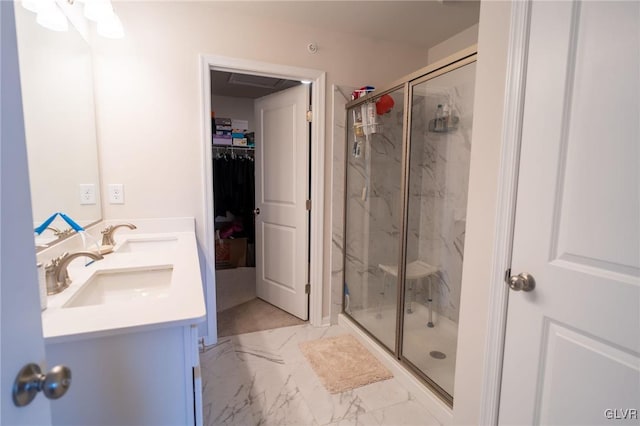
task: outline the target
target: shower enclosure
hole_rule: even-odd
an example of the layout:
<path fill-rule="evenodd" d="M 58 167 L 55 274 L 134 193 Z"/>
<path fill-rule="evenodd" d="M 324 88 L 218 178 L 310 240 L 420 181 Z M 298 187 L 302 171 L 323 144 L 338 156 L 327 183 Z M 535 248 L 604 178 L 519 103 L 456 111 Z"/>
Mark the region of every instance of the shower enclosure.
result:
<path fill-rule="evenodd" d="M 347 106 L 347 137 L 344 252 L 344 313 L 421 378 L 447 402 L 452 405 L 465 232 L 476 56 L 475 47 L 459 52 L 449 63 L 439 63 L 419 71 L 381 91 L 350 102 Z"/>

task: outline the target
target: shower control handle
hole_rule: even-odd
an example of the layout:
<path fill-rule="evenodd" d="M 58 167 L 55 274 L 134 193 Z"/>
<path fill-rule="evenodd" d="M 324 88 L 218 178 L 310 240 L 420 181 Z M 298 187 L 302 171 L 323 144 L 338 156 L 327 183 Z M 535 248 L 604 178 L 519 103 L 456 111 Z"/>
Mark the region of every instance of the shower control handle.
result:
<path fill-rule="evenodd" d="M 512 290 L 517 291 L 522 291 L 529 292 L 534 290 L 535 286 L 535 280 L 531 274 L 525 273 L 510 276 L 507 283 Z"/>

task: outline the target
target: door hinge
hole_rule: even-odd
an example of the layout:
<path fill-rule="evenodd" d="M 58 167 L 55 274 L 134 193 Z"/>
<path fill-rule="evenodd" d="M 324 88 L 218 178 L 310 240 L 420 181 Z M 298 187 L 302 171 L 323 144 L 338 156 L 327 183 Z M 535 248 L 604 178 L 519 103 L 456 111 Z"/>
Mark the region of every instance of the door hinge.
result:
<path fill-rule="evenodd" d="M 311 209 L 311 200 L 306 200 L 306 210 L 310 211 Z"/>
<path fill-rule="evenodd" d="M 305 287 L 305 294 L 309 294 L 310 292 L 310 284 L 306 284 Z"/>
<path fill-rule="evenodd" d="M 312 111 L 310 110 L 309 109 L 306 113 L 306 121 L 308 122 L 312 122 Z"/>
<path fill-rule="evenodd" d="M 505 283 L 509 283 L 509 282 L 511 275 L 511 268 L 508 268 L 505 272 L 504 279 Z"/>

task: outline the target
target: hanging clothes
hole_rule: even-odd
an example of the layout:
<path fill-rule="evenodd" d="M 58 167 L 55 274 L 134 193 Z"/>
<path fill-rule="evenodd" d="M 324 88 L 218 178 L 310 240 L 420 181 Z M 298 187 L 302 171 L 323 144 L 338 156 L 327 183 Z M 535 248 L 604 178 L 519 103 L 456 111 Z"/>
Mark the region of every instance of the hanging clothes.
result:
<path fill-rule="evenodd" d="M 223 155 L 218 157 L 214 157 L 213 166 L 214 203 L 216 216 L 226 216 L 227 211 L 236 216 L 242 218 L 244 232 L 252 243 L 254 238 L 254 229 L 253 214 L 255 203 L 255 169 L 253 159 L 245 155 L 233 157 L 229 155 Z"/>
<path fill-rule="evenodd" d="M 213 163 L 214 206 L 215 216 L 225 216 L 232 203 L 233 191 L 233 177 L 229 170 L 231 170 L 230 161 L 224 157 L 217 158 L 214 158 Z"/>

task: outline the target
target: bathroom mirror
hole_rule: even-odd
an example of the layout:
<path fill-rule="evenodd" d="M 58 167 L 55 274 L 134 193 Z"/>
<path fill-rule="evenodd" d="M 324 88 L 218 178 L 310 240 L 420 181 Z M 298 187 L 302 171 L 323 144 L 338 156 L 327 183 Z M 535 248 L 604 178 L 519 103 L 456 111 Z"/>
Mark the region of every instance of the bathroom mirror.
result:
<path fill-rule="evenodd" d="M 36 23 L 36 14 L 27 10 L 17 3 L 15 9 L 21 83 L 34 227 L 39 225 L 55 212 L 63 212 L 84 227 L 101 219 L 100 188 L 96 133 L 93 76 L 90 45 L 70 22 L 68 31 L 60 32 L 47 29 Z M 49 244 L 67 235 L 57 235 L 53 229 L 48 229 L 36 238 L 36 245 Z M 59 217 L 50 226 L 63 230 L 70 228 Z"/>

